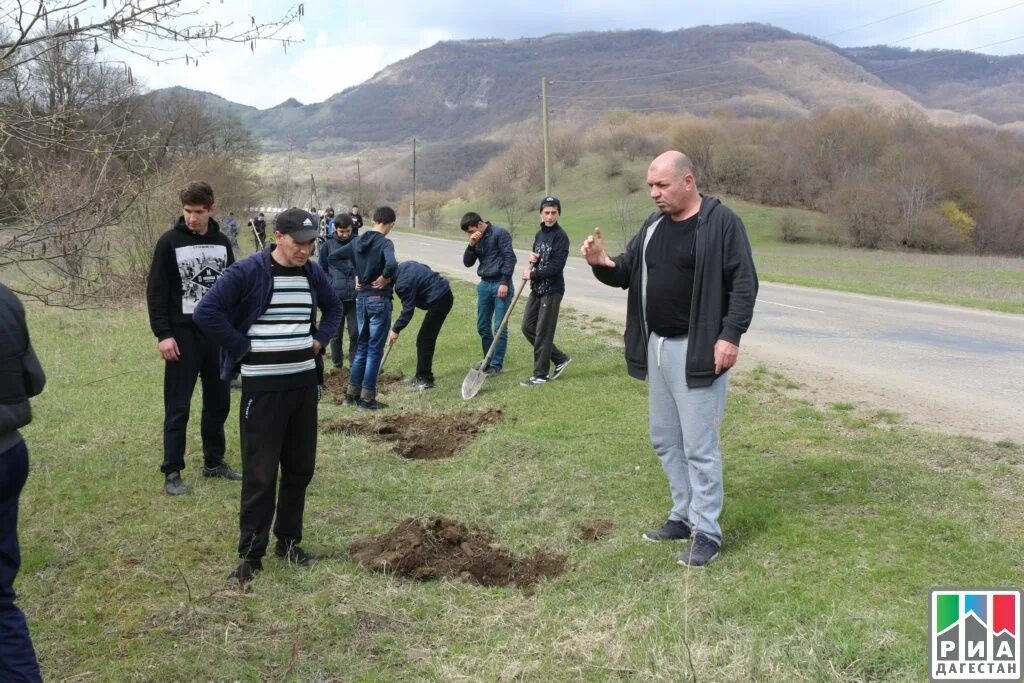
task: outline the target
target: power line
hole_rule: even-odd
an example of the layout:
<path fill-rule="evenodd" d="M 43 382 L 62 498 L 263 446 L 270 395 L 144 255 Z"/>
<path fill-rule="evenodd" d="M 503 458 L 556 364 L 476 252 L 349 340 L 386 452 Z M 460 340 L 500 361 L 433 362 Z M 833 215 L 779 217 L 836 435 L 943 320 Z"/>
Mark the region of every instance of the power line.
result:
<path fill-rule="evenodd" d="M 890 42 L 890 43 L 898 43 L 934 33 L 939 31 L 958 26 L 983 18 L 997 14 L 1024 5 L 1024 1 L 1005 7 L 980 15 L 973 17 L 945 26 L 916 34 Z"/>
<path fill-rule="evenodd" d="M 578 80 L 574 81 L 560 80 L 551 80 L 548 84 L 597 84 L 649 79 L 681 74 L 728 64 L 734 62 L 742 61 L 739 57 L 721 62 L 655 74 L 598 80 Z"/>
<path fill-rule="evenodd" d="M 939 4 L 946 0 L 935 0 L 937 1 L 918 6 L 883 18 L 853 27 L 845 29 L 839 31 L 822 37 L 824 39 L 831 38 L 852 31 L 868 27 L 915 12 L 919 10 Z"/>
<path fill-rule="evenodd" d="M 549 99 L 566 99 L 578 101 L 587 100 L 598 100 L 602 101 L 618 99 L 623 99 L 641 97 L 649 97 L 659 95 L 683 93 L 703 89 L 710 87 L 716 87 L 749 81 L 764 76 L 764 74 L 758 74 L 755 76 L 742 78 L 729 81 L 723 81 L 704 85 L 692 86 L 687 88 L 671 90 L 663 90 L 652 93 L 640 93 L 621 95 L 589 96 L 559 95 L 549 95 Z"/>

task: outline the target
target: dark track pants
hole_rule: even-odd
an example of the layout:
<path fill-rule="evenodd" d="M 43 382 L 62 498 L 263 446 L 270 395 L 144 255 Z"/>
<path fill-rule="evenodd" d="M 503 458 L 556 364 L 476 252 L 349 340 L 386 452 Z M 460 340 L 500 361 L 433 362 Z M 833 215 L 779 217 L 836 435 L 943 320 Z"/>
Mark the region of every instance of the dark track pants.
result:
<path fill-rule="evenodd" d="M 525 309 L 522 325 L 523 334 L 534 348 L 534 376 L 548 376 L 550 363 L 560 364 L 569 358 L 566 354 L 557 348 L 553 342 L 557 325 L 562 294 L 556 293 L 539 296 L 531 292 Z"/>
<path fill-rule="evenodd" d="M 317 385 L 292 390 L 251 392 L 243 390 L 240 412 L 240 426 L 243 473 L 241 496 L 239 558 L 252 560 L 261 558 L 266 554 L 272 520 L 274 533 L 281 544 L 299 543 L 302 537 L 305 494 L 314 472 L 317 438 Z M 281 476 L 279 490 L 275 491 L 279 468 Z"/>
<path fill-rule="evenodd" d="M 185 466 L 186 434 L 193 394 L 197 379 L 201 377 L 202 395 L 201 433 L 205 467 L 216 467 L 224 462 L 225 450 L 224 424 L 230 411 L 230 385 L 219 378 L 219 347 L 196 328 L 178 328 L 173 333 L 181 355 L 178 361 L 165 361 L 164 386 L 164 460 L 160 470 L 165 474 L 182 470 Z"/>
<path fill-rule="evenodd" d="M 419 331 L 416 344 L 417 350 L 417 364 L 416 377 L 433 380 L 432 363 L 438 337 L 442 326 L 453 306 L 454 298 L 453 293 L 449 292 L 429 306 Z"/>
<path fill-rule="evenodd" d="M 17 535 L 18 506 L 20 493 L 27 479 L 29 466 L 29 454 L 24 440 L 0 454 L 0 680 L 14 682 L 30 681 L 35 682 L 42 680 L 24 614 L 16 605 L 13 584 L 20 567 L 20 550 Z"/>
<path fill-rule="evenodd" d="M 342 319 L 337 333 L 330 341 L 331 359 L 334 367 L 338 368 L 342 367 L 345 355 L 343 351 L 343 341 L 346 328 L 348 332 L 348 357 L 350 368 L 353 359 L 358 338 L 358 333 L 356 313 L 356 299 L 342 301 Z"/>

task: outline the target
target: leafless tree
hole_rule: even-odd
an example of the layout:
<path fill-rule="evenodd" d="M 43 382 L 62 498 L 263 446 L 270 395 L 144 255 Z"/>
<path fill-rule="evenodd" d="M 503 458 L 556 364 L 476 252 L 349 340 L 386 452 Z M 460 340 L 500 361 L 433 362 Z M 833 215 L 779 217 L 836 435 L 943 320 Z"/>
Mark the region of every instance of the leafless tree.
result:
<path fill-rule="evenodd" d="M 87 297 L 105 296 L 110 288 L 111 251 L 120 245 L 113 230 L 146 193 L 161 187 L 160 169 L 181 167 L 182 160 L 225 155 L 242 164 L 256 152 L 250 135 L 236 120 L 209 113 L 187 101 L 168 101 L 157 114 L 140 96 L 130 68 L 122 61 L 106 59 L 100 52 L 112 46 L 159 64 L 179 60 L 196 65 L 218 43 L 239 43 L 254 51 L 256 41 L 290 42 L 283 30 L 305 12 L 301 3 L 273 22 L 263 24 L 250 15 L 235 23 L 208 22 L 204 4 L 194 0 L 20 0 L 0 10 L 0 159 L 0 266 L 15 290 L 51 304 L 73 304 Z"/>

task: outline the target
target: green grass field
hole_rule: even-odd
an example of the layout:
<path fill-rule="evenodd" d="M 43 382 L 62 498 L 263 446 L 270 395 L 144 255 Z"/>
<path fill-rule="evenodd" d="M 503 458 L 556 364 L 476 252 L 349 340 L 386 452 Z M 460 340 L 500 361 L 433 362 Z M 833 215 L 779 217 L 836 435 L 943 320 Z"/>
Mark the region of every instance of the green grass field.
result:
<path fill-rule="evenodd" d="M 740 215 L 748 230 L 761 280 L 898 298 L 922 300 L 1024 314 L 1024 259 L 1016 258 L 942 255 L 843 248 L 816 244 L 782 242 L 778 221 L 788 215 L 811 236 L 827 226 L 827 215 L 800 209 L 770 207 L 724 196 L 723 201 Z M 610 249 L 618 253 L 654 208 L 644 183 L 647 160 L 628 163 L 620 175 L 608 179 L 601 161 L 588 156 L 577 168 L 559 171 L 552 189 L 563 203 L 563 225 L 572 240 L 574 256 L 583 240 L 597 226 L 601 227 Z M 508 225 L 504 215 L 491 207 L 459 200 L 446 205 L 439 235 L 460 239 L 464 238 L 458 226 L 462 214 L 473 209 L 498 225 Z M 530 248 L 538 224 L 536 212 L 525 212 L 515 234 L 517 247 Z M 631 216 L 623 230 L 620 215 Z M 532 200 L 538 203 L 542 195 L 538 193 Z"/>
<path fill-rule="evenodd" d="M 161 489 L 161 365 L 141 307 L 78 312 L 30 307 L 31 335 L 49 375 L 47 390 L 34 403 L 35 421 L 25 431 L 33 467 L 20 507 L 23 566 L 17 586 L 47 681 L 259 681 L 560 680 L 843 681 L 925 680 L 930 588 L 1018 585 L 1024 560 L 1024 447 L 914 432 L 899 425 L 899 414 L 862 412 L 835 395 L 833 407 L 819 411 L 798 398 L 799 388 L 766 368 L 744 367 L 734 379 L 723 433 L 726 483 L 724 555 L 706 570 L 685 570 L 674 562 L 678 549 L 641 541 L 641 530 L 662 522 L 670 506 L 666 481 L 646 437 L 646 386 L 627 377 L 615 333 L 566 313 L 557 339 L 576 361 L 556 383 L 528 390 L 517 384 L 531 370 L 527 344 L 513 326 L 505 374 L 487 380 L 479 397 L 463 403 L 457 389 L 468 367 L 482 356 L 474 329 L 472 288 L 456 283 L 456 306 L 442 333 L 435 365 L 439 388 L 420 396 L 392 390 L 386 415 L 414 411 L 435 415 L 496 408 L 505 415 L 457 457 L 436 461 L 405 461 L 377 441 L 321 433 L 317 472 L 308 494 L 304 547 L 325 557 L 314 569 L 291 569 L 272 557 L 246 594 L 226 586 L 237 540 L 238 483 L 198 478 L 199 439 L 191 429 L 187 497 L 168 498 Z M 364 571 L 351 562 L 345 549 L 354 539 L 385 531 L 405 517 L 441 515 L 489 528 L 500 544 L 518 554 L 541 548 L 567 555 L 572 569 L 528 592 L 513 588 L 479 588 L 454 580 L 419 583 Z M 392 354 L 388 369 L 412 373 L 418 315 Z M 577 540 L 578 526 L 600 517 L 615 523 L 611 534 L 593 543 Z M 369 419 L 331 402 L 321 403 L 321 421 Z M 228 426 L 230 463 L 238 465 L 237 394 Z"/>

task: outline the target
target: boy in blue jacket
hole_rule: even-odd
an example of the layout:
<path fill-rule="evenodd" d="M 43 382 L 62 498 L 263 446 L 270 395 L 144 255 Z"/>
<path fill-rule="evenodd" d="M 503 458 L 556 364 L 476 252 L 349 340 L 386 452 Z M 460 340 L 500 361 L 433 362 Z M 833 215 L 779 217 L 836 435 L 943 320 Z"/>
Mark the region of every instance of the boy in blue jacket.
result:
<path fill-rule="evenodd" d="M 355 405 L 361 412 L 374 411 L 388 407 L 376 398 L 377 378 L 391 322 L 393 284 L 398 264 L 395 257 L 393 244 L 387 237 L 396 223 L 396 215 L 392 207 L 382 206 L 374 210 L 372 230 L 364 233 L 347 245 L 333 251 L 328 257 L 328 263 L 332 266 L 346 259 L 354 262 L 357 276 L 356 313 L 358 334 L 356 350 L 352 363 L 349 386 L 346 392 L 346 405 Z"/>
<path fill-rule="evenodd" d="M 410 323 L 416 307 L 425 310 L 426 314 L 417 337 L 417 367 L 412 386 L 413 392 L 435 388 L 432 362 L 439 332 L 453 305 L 454 300 L 450 284 L 446 279 L 423 264 L 413 261 L 405 261 L 399 264 L 396 272 L 395 289 L 402 303 L 402 310 L 389 335 L 388 342 L 395 342 L 402 330 Z"/>

